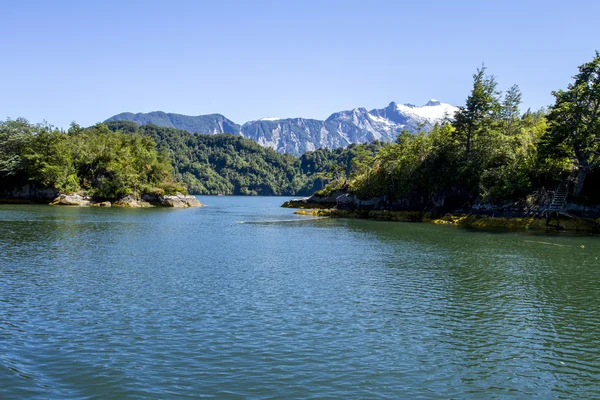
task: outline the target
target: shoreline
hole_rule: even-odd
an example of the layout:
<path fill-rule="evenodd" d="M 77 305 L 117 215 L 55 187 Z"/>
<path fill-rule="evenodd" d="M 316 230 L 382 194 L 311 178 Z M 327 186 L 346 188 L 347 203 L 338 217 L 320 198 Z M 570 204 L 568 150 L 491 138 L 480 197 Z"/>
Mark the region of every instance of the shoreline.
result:
<path fill-rule="evenodd" d="M 477 229 L 533 230 L 542 231 L 562 231 L 582 233 L 599 233 L 599 228 L 580 220 L 560 217 L 556 226 L 557 219 L 552 217 L 551 225 L 546 225 L 546 218 L 524 217 L 495 217 L 486 215 L 458 213 L 454 214 L 450 213 L 438 218 L 428 218 L 425 213 L 416 211 L 354 210 L 340 210 L 333 208 L 306 208 L 296 210 L 293 214 L 312 216 L 325 216 L 333 218 L 367 219 L 372 220 L 396 222 L 419 222 L 458 226 Z M 600 217 L 592 221 L 600 225 Z"/>
<path fill-rule="evenodd" d="M 108 208 L 112 207 L 125 208 L 197 208 L 205 206 L 195 196 L 178 193 L 175 195 L 143 195 L 139 197 L 128 195 L 122 198 L 114 200 L 98 200 L 84 195 L 76 194 L 60 194 L 56 197 L 48 198 L 14 198 L 6 197 L 0 198 L 0 204 L 27 205 L 44 205 L 66 207 L 97 207 Z"/>

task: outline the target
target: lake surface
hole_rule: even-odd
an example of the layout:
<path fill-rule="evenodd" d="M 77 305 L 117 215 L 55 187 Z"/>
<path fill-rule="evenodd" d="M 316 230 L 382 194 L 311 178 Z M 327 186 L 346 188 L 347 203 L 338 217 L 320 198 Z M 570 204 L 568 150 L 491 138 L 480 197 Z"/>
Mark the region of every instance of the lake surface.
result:
<path fill-rule="evenodd" d="M 449 226 L 352 220 L 318 219 L 292 215 L 292 210 L 278 208 L 285 198 L 199 197 L 208 206 L 200 209 L 117 209 L 0 205 L 0 398 L 180 398 L 184 397 L 245 398 L 600 398 L 600 237 L 475 231 Z"/>

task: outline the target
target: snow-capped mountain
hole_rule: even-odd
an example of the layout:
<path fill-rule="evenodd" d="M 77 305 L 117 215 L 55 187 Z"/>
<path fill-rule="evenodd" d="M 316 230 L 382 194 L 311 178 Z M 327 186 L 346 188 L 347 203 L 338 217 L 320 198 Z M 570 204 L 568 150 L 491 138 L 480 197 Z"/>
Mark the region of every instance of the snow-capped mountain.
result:
<path fill-rule="evenodd" d="M 352 143 L 363 143 L 375 140 L 393 141 L 402 130 L 414 132 L 420 129 L 429 130 L 435 123 L 447 118 L 452 118 L 458 108 L 433 99 L 420 107 L 410 104 L 399 104 L 392 102 L 385 108 L 368 111 L 364 108 L 336 112 L 324 121 L 320 120 L 300 118 L 281 118 L 269 117 L 247 122 L 241 126 L 219 114 L 192 116 L 159 112 L 133 114 L 129 113 L 122 113 L 109 118 L 106 122 L 120 120 L 134 121 L 141 125 L 151 123 L 161 126 L 167 126 L 194 132 L 211 134 L 218 133 L 227 133 L 240 134 L 257 142 L 266 147 L 270 147 L 279 152 L 297 155 L 320 148 L 333 148 L 346 146 Z"/>

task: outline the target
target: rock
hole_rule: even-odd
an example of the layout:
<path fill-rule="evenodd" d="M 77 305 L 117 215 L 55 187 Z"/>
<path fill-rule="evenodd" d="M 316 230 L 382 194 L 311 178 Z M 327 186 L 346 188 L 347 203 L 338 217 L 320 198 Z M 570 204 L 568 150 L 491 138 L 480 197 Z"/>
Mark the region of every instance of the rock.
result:
<path fill-rule="evenodd" d="M 381 209 L 384 199 L 378 197 L 374 197 L 369 199 L 363 200 L 359 199 L 356 195 L 352 195 L 347 193 L 345 193 L 336 197 L 336 208 L 343 210 L 376 210 Z"/>
<path fill-rule="evenodd" d="M 93 202 L 92 206 L 101 207 L 111 207 L 112 205 L 110 201 L 102 201 L 104 202 L 94 203 Z"/>
<path fill-rule="evenodd" d="M 381 208 L 381 205 L 383 201 L 383 199 L 378 197 L 373 197 L 365 200 L 363 200 L 356 198 L 355 199 L 355 204 L 357 209 L 362 210 L 377 210 Z"/>
<path fill-rule="evenodd" d="M 341 195 L 336 198 L 336 206 L 337 208 L 342 210 L 346 210 L 354 208 L 354 196 L 347 193 Z"/>
<path fill-rule="evenodd" d="M 33 183 L 29 183 L 22 186 L 19 186 L 0 188 L 0 203 L 47 203 L 56 199 L 59 194 L 55 189 L 40 187 Z"/>
<path fill-rule="evenodd" d="M 336 203 L 336 199 L 340 196 L 347 193 L 345 192 L 347 191 L 337 190 L 326 196 L 322 197 L 313 194 L 313 195 L 307 198 L 307 202 L 310 202 L 323 205 L 329 205 L 334 206 Z"/>
<path fill-rule="evenodd" d="M 174 196 L 161 196 L 161 201 L 160 205 L 162 206 L 178 208 L 182 208 L 201 207 L 202 205 L 194 196 L 188 195 L 184 195 L 180 193 L 176 193 L 178 194 Z"/>
<path fill-rule="evenodd" d="M 51 205 L 72 206 L 90 206 L 91 203 L 89 198 L 82 196 L 78 194 L 62 194 L 57 197 L 50 203 Z"/>
<path fill-rule="evenodd" d="M 314 195 L 307 197 L 296 199 L 294 199 L 284 202 L 281 207 L 290 208 L 331 208 L 336 206 L 337 198 L 342 195 L 346 195 L 346 191 L 338 190 L 333 192 L 327 196 L 320 196 Z"/>
<path fill-rule="evenodd" d="M 190 195 L 185 195 L 181 193 L 177 193 L 176 195 L 168 195 L 146 194 L 142 196 L 143 200 L 155 206 L 165 207 L 180 208 L 188 208 L 201 207 L 203 206 L 194 196 Z"/>
<path fill-rule="evenodd" d="M 128 195 L 113 203 L 112 205 L 117 207 L 134 208 L 147 207 L 151 207 L 151 204 L 147 202 L 138 200 L 132 195 Z"/>
<path fill-rule="evenodd" d="M 291 199 L 293 200 L 285 201 L 281 206 L 281 207 L 288 208 L 312 208 L 308 202 L 307 203 L 308 197 L 304 197 L 306 198 Z"/>

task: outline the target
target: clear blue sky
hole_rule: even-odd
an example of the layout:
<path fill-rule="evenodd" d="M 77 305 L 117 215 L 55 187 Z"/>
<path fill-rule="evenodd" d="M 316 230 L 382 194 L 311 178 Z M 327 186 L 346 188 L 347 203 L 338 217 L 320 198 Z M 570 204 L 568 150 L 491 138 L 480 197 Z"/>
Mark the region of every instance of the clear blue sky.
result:
<path fill-rule="evenodd" d="M 470 90 L 472 73 L 484 62 L 503 90 L 515 83 L 522 88 L 524 105 L 535 109 L 552 103 L 551 91 L 566 87 L 577 66 L 592 59 L 596 49 L 600 49 L 600 0 L 542 1 L 373 1 L 286 1 L 200 1 L 3 1 L 0 12 L 0 119 L 24 117 L 35 123 L 45 120 L 59 127 L 67 127 L 72 120 L 87 126 L 124 111 L 143 112 L 158 110 L 193 115 L 221 113 L 238 123 L 269 116 L 326 118 L 332 112 L 356 107 L 379 108 L 393 102 L 422 104 L 431 98 L 461 106 Z"/>

